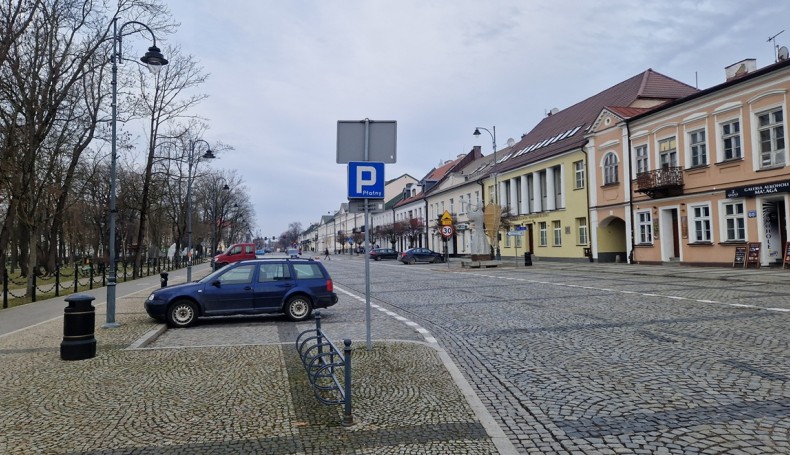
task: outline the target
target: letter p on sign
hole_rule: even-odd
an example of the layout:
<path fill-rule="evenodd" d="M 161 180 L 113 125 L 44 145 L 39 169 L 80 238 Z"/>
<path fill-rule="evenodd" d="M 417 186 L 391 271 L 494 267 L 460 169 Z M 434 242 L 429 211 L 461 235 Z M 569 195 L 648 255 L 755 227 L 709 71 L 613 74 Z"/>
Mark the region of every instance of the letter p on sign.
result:
<path fill-rule="evenodd" d="M 348 162 L 348 199 L 383 199 L 385 186 L 384 163 L 376 162 Z"/>
<path fill-rule="evenodd" d="M 363 165 L 356 168 L 356 193 L 362 193 L 364 188 L 372 186 L 376 183 L 376 168 L 372 166 Z"/>

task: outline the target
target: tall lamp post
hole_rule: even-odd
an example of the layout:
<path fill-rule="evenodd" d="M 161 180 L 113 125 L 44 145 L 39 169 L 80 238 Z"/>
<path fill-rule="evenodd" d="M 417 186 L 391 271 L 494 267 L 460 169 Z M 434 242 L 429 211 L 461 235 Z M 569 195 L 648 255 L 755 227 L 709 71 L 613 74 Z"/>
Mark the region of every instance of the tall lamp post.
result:
<path fill-rule="evenodd" d="M 102 327 L 107 328 L 112 328 L 120 326 L 115 320 L 116 288 L 116 247 L 115 243 L 116 227 L 116 188 L 117 158 L 117 76 L 118 64 L 122 62 L 122 40 L 124 27 L 135 24 L 145 29 L 152 35 L 152 45 L 140 60 L 147 65 L 151 73 L 158 74 L 162 66 L 167 65 L 168 61 L 162 54 L 160 50 L 156 45 L 156 39 L 152 30 L 146 25 L 140 22 L 134 21 L 127 22 L 118 27 L 118 18 L 114 18 L 113 23 L 113 50 L 111 58 L 112 66 L 112 115 L 111 138 L 111 165 L 110 188 L 109 229 L 108 251 L 109 255 L 109 271 L 107 285 L 107 301 L 106 322 Z"/>
<path fill-rule="evenodd" d="M 217 226 L 219 221 L 219 217 L 217 215 L 219 194 L 221 190 L 229 191 L 230 189 L 224 177 L 219 176 L 215 180 L 215 189 L 217 185 L 217 182 L 221 180 L 226 182 L 222 188 L 215 193 L 214 198 L 213 211 L 212 234 L 212 243 L 211 247 L 212 253 L 212 267 L 213 265 L 213 257 L 216 256 L 216 250 L 218 242 L 217 233 Z"/>
<path fill-rule="evenodd" d="M 206 145 L 207 150 L 202 157 L 204 159 L 213 159 L 215 156 L 210 148 L 210 144 L 206 141 L 202 139 L 192 140 L 188 160 L 187 201 L 187 231 L 188 239 L 187 262 L 187 282 L 192 282 L 192 206 L 191 189 L 193 181 L 192 168 L 197 166 L 197 160 L 195 155 L 195 151 L 197 143 L 202 142 Z"/>
<path fill-rule="evenodd" d="M 480 130 L 486 131 L 492 137 L 493 151 L 493 166 L 492 168 L 494 180 L 494 193 L 493 202 L 499 205 L 497 174 L 495 168 L 497 163 L 496 154 L 497 150 L 496 141 L 496 129 L 494 125 L 492 128 L 493 132 L 483 127 L 476 127 L 473 135 L 477 137 L 481 135 Z M 499 232 L 496 232 L 494 237 L 496 260 L 501 260 L 501 254 L 499 244 Z"/>

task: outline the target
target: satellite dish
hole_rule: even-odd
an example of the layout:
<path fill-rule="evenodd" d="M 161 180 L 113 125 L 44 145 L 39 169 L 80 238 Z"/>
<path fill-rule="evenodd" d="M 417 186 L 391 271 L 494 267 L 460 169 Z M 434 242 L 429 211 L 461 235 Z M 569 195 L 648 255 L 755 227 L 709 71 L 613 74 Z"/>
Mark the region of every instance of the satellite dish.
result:
<path fill-rule="evenodd" d="M 788 48 L 785 46 L 783 46 L 778 49 L 778 61 L 783 61 L 788 59 Z"/>
<path fill-rule="evenodd" d="M 507 141 L 507 143 L 508 147 L 512 147 L 515 143 L 516 142 L 513 138 L 509 138 Z"/>

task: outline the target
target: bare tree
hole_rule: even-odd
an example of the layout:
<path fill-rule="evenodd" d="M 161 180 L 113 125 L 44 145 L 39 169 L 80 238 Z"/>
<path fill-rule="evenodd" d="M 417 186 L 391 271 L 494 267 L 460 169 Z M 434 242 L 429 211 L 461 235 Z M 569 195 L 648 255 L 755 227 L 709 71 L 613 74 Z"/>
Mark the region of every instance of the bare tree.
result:
<path fill-rule="evenodd" d="M 159 12 L 163 9 L 156 1 L 120 0 L 115 9 L 107 8 L 104 3 L 88 0 L 64 2 L 59 0 L 2 2 L 0 26 L 4 33 L 0 53 L 0 128 L 3 136 L 0 167 L 12 177 L 4 179 L 7 183 L 8 214 L 4 217 L 0 238 L 0 256 L 4 256 L 12 232 L 16 231 L 17 249 L 30 281 L 37 264 L 51 270 L 56 260 L 58 243 L 62 241 L 64 216 L 80 158 L 94 138 L 98 121 L 99 107 L 107 93 L 105 69 L 108 65 L 107 50 L 111 44 L 109 39 L 111 21 L 121 12 L 137 18 L 149 12 Z M 44 243 L 38 244 L 43 235 Z"/>
<path fill-rule="evenodd" d="M 156 155 L 156 148 L 160 129 L 187 116 L 189 110 L 207 97 L 203 94 L 191 95 L 186 94 L 190 89 L 203 83 L 208 77 L 192 56 L 181 54 L 179 47 L 169 47 L 165 52 L 170 61 L 154 79 L 153 85 L 141 70 L 139 80 L 142 91 L 135 105 L 134 114 L 149 118 L 149 129 L 148 152 L 145 167 L 143 184 L 139 208 L 139 228 L 137 234 L 137 249 L 135 253 L 135 274 L 140 267 L 147 224 L 147 219 L 150 203 L 151 184 Z M 187 139 L 185 148 L 188 152 L 192 143 Z"/>

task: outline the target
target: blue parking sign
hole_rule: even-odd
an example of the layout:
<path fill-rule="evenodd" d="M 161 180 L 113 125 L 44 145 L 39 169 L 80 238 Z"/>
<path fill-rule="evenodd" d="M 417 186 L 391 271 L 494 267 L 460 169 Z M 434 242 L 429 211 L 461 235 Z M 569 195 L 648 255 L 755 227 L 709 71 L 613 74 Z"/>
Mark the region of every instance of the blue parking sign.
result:
<path fill-rule="evenodd" d="M 384 175 L 384 162 L 348 162 L 348 199 L 384 199 L 385 178 Z"/>

